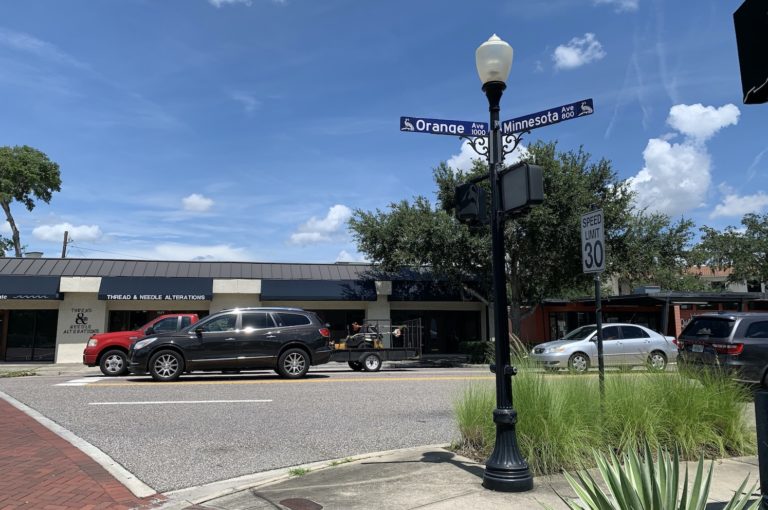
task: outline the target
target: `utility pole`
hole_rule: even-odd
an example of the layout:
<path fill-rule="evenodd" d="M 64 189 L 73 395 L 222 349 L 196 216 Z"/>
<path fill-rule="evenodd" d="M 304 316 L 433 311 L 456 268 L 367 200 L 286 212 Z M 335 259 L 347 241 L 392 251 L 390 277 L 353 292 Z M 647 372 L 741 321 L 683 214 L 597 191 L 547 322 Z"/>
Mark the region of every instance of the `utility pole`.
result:
<path fill-rule="evenodd" d="M 68 238 L 68 231 L 65 231 L 64 234 L 63 244 L 62 248 L 62 252 L 61 259 L 66 258 L 66 255 L 67 245 L 69 241 Z"/>

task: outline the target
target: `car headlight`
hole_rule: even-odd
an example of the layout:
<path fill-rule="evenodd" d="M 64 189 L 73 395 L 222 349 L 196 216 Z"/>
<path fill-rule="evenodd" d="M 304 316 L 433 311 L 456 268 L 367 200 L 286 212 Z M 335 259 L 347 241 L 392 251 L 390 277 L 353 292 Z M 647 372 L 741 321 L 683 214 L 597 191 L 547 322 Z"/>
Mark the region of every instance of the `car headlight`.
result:
<path fill-rule="evenodd" d="M 547 353 L 558 353 L 563 352 L 565 351 L 565 347 L 561 347 L 552 347 L 547 349 L 546 352 Z"/>
<path fill-rule="evenodd" d="M 95 338 L 91 338 L 88 340 L 87 347 L 96 347 L 98 342 L 99 341 Z"/>
<path fill-rule="evenodd" d="M 150 344 L 156 340 L 157 340 L 157 337 L 152 337 L 150 338 L 144 339 L 137 342 L 134 346 L 134 350 L 137 350 L 142 348 Z"/>

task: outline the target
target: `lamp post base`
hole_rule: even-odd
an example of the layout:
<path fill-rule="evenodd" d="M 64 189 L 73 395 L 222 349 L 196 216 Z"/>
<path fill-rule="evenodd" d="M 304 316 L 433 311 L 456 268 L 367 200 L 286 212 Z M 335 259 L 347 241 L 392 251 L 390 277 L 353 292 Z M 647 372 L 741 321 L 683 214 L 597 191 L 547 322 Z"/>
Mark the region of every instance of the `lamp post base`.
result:
<path fill-rule="evenodd" d="M 493 452 L 487 462 L 482 485 L 487 489 L 502 492 L 525 492 L 533 489 L 533 478 L 528 465 L 520 452 L 516 437 L 515 426 L 517 419 L 517 412 L 513 409 L 495 409 L 493 414 L 496 425 L 496 440 Z"/>

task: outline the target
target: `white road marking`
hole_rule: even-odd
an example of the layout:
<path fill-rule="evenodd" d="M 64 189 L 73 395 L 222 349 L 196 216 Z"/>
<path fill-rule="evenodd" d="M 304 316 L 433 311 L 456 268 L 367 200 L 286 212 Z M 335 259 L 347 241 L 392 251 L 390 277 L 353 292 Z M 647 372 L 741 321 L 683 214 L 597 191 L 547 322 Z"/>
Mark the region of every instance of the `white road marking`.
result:
<path fill-rule="evenodd" d="M 84 378 L 67 381 L 63 383 L 55 384 L 55 386 L 85 386 L 91 383 L 95 383 L 104 380 L 111 379 L 111 377 L 87 377 L 89 378 Z"/>
<path fill-rule="evenodd" d="M 151 405 L 174 404 L 196 404 L 219 403 L 268 403 L 273 401 L 269 399 L 267 400 L 208 400 L 186 401 L 136 401 L 114 402 L 90 402 L 89 405 Z"/>

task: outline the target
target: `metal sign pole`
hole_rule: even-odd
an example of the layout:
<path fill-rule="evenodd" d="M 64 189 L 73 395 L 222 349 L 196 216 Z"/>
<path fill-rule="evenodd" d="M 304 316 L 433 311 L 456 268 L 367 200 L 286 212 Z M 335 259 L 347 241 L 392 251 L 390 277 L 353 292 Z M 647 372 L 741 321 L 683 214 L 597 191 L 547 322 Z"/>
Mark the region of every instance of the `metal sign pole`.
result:
<path fill-rule="evenodd" d="M 604 358 L 603 343 L 602 320 L 601 289 L 600 273 L 599 272 L 594 275 L 595 291 L 595 306 L 597 333 L 598 368 L 599 370 L 599 387 L 601 402 L 605 396 L 604 373 Z"/>

